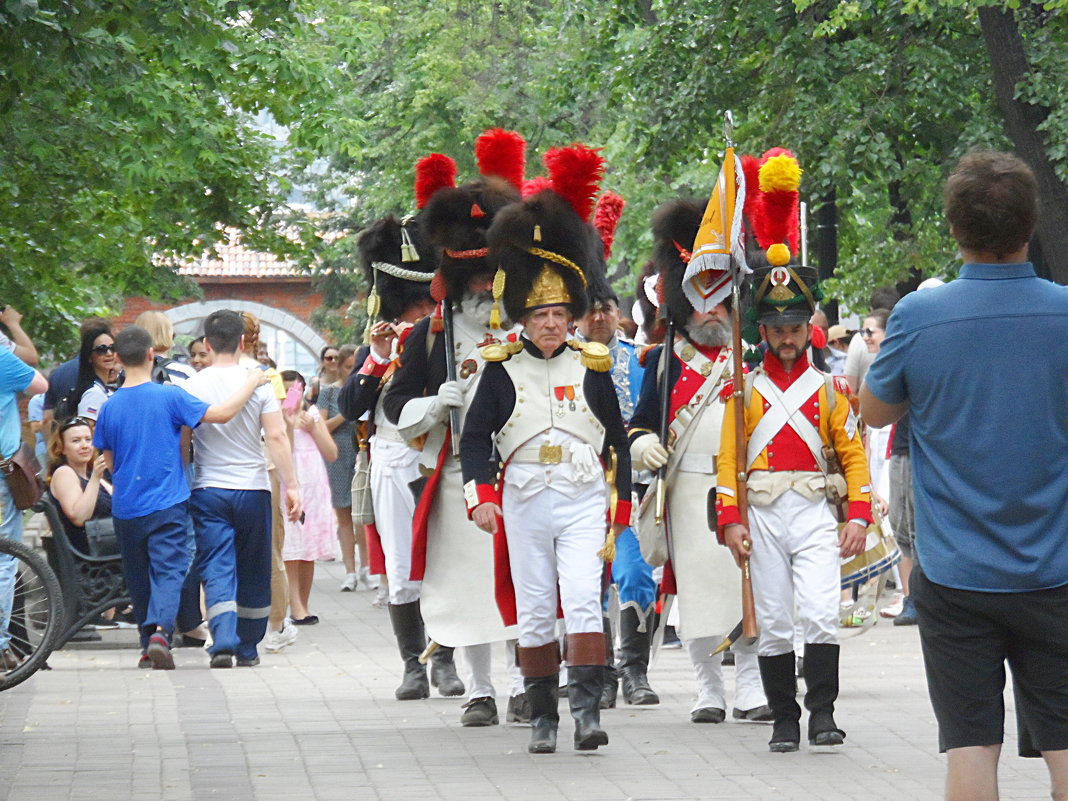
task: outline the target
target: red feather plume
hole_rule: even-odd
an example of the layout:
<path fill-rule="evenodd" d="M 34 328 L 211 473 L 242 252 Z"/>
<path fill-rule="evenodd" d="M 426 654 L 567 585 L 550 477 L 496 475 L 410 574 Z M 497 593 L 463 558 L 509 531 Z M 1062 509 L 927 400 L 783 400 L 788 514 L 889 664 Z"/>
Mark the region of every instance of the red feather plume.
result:
<path fill-rule="evenodd" d="M 799 192 L 786 190 L 772 191 L 761 191 L 759 187 L 759 175 L 754 176 L 753 190 L 749 189 L 747 173 L 747 194 L 752 191 L 759 199 L 753 224 L 758 244 L 763 250 L 777 243 L 787 243 L 792 254 L 798 253 L 800 240 L 799 223 Z M 763 154 L 758 163 L 758 170 L 771 158 L 782 155 L 793 157 L 792 151 L 779 147 L 769 149 Z"/>
<path fill-rule="evenodd" d="M 546 176 L 538 176 L 531 179 L 524 181 L 523 186 L 521 191 L 523 200 L 545 190 L 552 190 L 552 180 Z"/>
<path fill-rule="evenodd" d="M 616 229 L 620 218 L 626 205 L 625 201 L 621 196 L 610 191 L 605 191 L 596 202 L 593 218 L 593 224 L 600 236 L 604 247 L 604 256 L 606 261 L 609 259 Z"/>
<path fill-rule="evenodd" d="M 518 190 L 522 190 L 525 171 L 525 160 L 526 142 L 517 132 L 494 128 L 486 131 L 477 138 L 475 145 L 475 155 L 480 173 L 484 176 L 495 176 L 505 179 Z"/>
<path fill-rule="evenodd" d="M 605 168 L 605 160 L 601 154 L 601 148 L 592 148 L 576 143 L 568 147 L 551 149 L 544 154 L 543 161 L 552 180 L 552 189 L 567 200 L 578 215 L 583 221 L 588 222 L 593 209 L 594 203 Z"/>
<path fill-rule="evenodd" d="M 759 175 L 760 159 L 750 155 L 744 155 L 740 158 L 746 185 L 745 189 L 746 193 L 743 210 L 743 214 L 751 227 L 755 227 L 758 214 L 757 209 L 760 197 L 759 182 Z"/>
<path fill-rule="evenodd" d="M 455 187 L 455 182 L 457 170 L 454 160 L 447 156 L 437 153 L 433 153 L 421 159 L 416 164 L 415 192 L 417 209 L 422 209 L 434 194 L 440 189 Z"/>

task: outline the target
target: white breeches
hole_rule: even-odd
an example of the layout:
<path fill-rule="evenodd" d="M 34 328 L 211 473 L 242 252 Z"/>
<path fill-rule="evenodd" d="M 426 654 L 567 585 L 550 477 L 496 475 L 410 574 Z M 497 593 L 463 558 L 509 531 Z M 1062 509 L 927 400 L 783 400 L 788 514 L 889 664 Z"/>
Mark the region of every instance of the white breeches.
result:
<path fill-rule="evenodd" d="M 794 603 L 806 643 L 836 644 L 840 585 L 840 566 L 837 524 L 827 502 L 823 500 L 809 500 L 790 489 L 768 506 L 750 506 L 749 512 L 752 541 L 751 571 L 758 622 L 760 627 L 759 652 L 760 656 L 775 656 L 794 651 Z"/>
<path fill-rule="evenodd" d="M 459 663 L 463 672 L 463 679 L 467 689 L 469 699 L 484 697 L 495 697 L 496 693 L 492 680 L 492 644 L 488 644 L 458 647 L 455 652 L 460 658 Z M 515 640 L 504 641 L 504 651 L 509 678 L 509 698 L 525 692 L 523 678 L 515 658 Z"/>
<path fill-rule="evenodd" d="M 519 490 L 505 482 L 502 500 L 512 577 L 516 598 L 520 647 L 537 647 L 554 641 L 558 599 L 563 610 L 566 633 L 602 632 L 601 588 L 603 563 L 597 553 L 604 543 L 606 528 L 606 502 L 604 482 L 590 482 L 590 489 L 572 498 L 548 487 L 530 497 L 521 498 Z"/>
<path fill-rule="evenodd" d="M 412 539 L 412 525 L 415 503 L 409 484 L 419 478 L 418 453 L 404 443 L 374 438 L 371 445 L 370 484 L 375 520 L 385 557 L 390 603 L 397 606 L 419 600 L 421 582 L 410 580 Z"/>
<path fill-rule="evenodd" d="M 697 688 L 697 699 L 690 712 L 706 708 L 727 709 L 722 663 L 722 654 L 710 655 L 720 643 L 723 637 L 703 637 L 684 641 L 694 671 Z M 739 640 L 731 647 L 735 654 L 735 680 L 734 707 L 746 711 L 765 705 L 766 701 L 760 675 L 755 644 L 747 645 Z"/>

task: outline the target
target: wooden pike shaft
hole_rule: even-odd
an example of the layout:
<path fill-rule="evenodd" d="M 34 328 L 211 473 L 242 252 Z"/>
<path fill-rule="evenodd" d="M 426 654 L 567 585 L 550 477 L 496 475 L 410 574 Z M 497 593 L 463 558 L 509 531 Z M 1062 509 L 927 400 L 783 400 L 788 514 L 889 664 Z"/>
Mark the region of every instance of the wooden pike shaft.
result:
<path fill-rule="evenodd" d="M 749 528 L 747 493 L 747 435 L 745 425 L 744 388 L 740 309 L 741 303 L 739 281 L 734 281 L 732 310 L 734 377 L 734 399 L 736 463 L 738 471 L 737 476 L 737 506 L 742 525 Z M 747 638 L 754 638 L 758 636 L 759 629 L 757 624 L 749 557 L 745 556 L 742 565 L 742 635 Z"/>

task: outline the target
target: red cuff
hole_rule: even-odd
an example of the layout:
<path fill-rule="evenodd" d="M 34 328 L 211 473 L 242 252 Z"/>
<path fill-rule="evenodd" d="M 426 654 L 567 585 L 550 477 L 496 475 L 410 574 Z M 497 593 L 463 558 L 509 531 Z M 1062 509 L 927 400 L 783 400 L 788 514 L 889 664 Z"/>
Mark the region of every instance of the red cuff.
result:
<path fill-rule="evenodd" d="M 632 513 L 632 502 L 629 500 L 618 500 L 614 518 L 611 523 L 629 527 Z"/>
<path fill-rule="evenodd" d="M 741 524 L 740 514 L 737 506 L 731 505 L 724 505 L 721 500 L 717 499 L 717 516 L 716 537 L 718 544 L 725 546 L 725 530 L 726 526 L 736 524 Z"/>
<path fill-rule="evenodd" d="M 380 364 L 375 360 L 373 356 L 369 354 L 359 371 L 359 375 L 364 375 L 381 378 L 385 373 L 389 365 L 388 361 L 384 364 Z"/>
<path fill-rule="evenodd" d="M 468 482 L 464 487 L 464 495 L 467 508 L 467 513 L 469 520 L 475 508 L 484 503 L 492 503 L 499 506 L 501 501 L 498 493 L 492 485 L 482 484 L 474 484 L 474 482 Z"/>
<path fill-rule="evenodd" d="M 731 505 L 721 505 L 718 510 L 717 515 L 717 528 L 721 530 L 729 525 L 736 524 L 741 524 L 741 518 L 737 506 Z"/>
<path fill-rule="evenodd" d="M 848 506 L 847 520 L 863 519 L 870 525 L 873 521 L 870 502 L 860 501 L 851 501 Z"/>

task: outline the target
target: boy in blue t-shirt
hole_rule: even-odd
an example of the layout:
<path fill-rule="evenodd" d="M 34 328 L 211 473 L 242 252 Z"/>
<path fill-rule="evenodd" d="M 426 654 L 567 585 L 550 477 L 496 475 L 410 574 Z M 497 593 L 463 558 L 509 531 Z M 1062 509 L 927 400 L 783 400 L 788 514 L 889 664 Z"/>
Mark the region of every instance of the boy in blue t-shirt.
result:
<path fill-rule="evenodd" d="M 94 445 L 103 451 L 113 475 L 113 515 L 125 574 L 144 651 L 140 664 L 158 669 L 174 669 L 170 646 L 182 586 L 189 565 L 188 538 L 188 486 L 185 479 L 180 443 L 183 426 L 193 428 L 201 422 L 226 422 L 240 410 L 264 379 L 262 371 L 250 370 L 245 384 L 222 404 L 208 405 L 176 386 L 155 384 L 152 380 L 153 354 L 151 337 L 142 327 L 129 326 L 115 336 L 116 352 L 125 369 L 125 383 L 101 410 L 94 434 Z"/>

